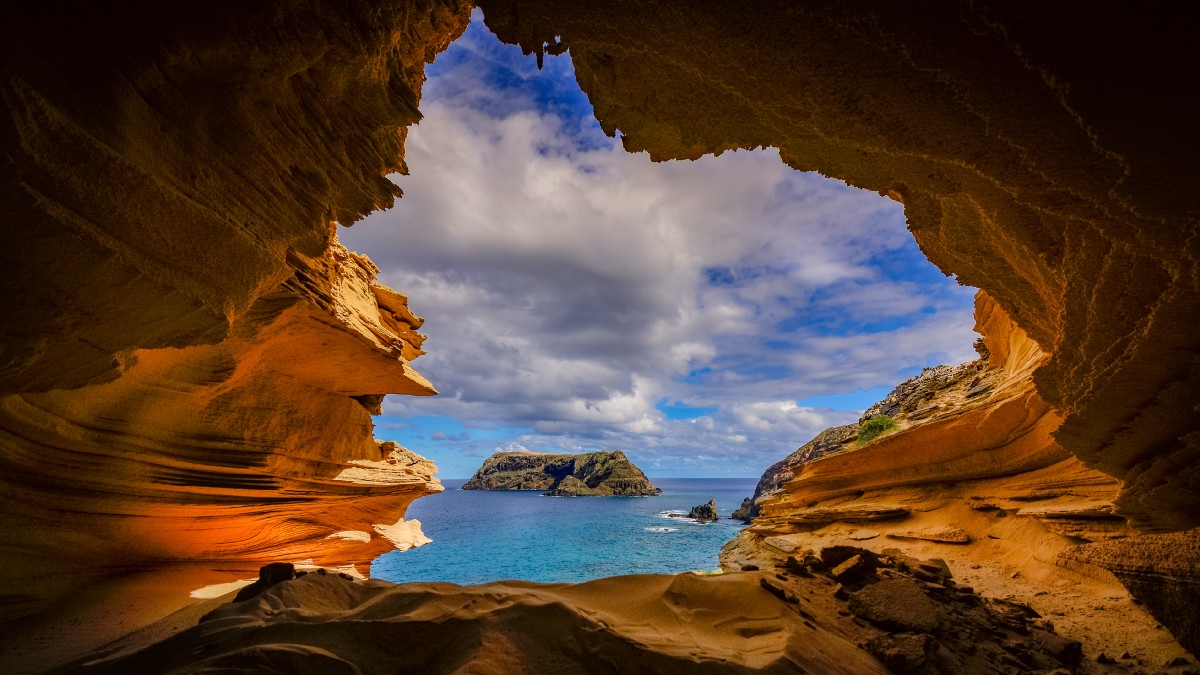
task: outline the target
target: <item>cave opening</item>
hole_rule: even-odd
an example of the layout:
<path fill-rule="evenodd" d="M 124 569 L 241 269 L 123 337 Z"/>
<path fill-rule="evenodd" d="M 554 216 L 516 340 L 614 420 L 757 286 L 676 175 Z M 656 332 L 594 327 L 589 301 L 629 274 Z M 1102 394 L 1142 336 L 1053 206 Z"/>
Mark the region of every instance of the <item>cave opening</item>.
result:
<path fill-rule="evenodd" d="M 852 423 L 897 384 L 929 367 L 973 360 L 973 289 L 961 286 L 930 264 L 907 231 L 902 206 L 892 199 L 785 166 L 774 149 L 729 152 L 692 161 L 651 162 L 645 153 L 629 153 L 603 132 L 577 83 L 569 52 L 537 61 L 498 41 L 476 11 L 468 30 L 429 66 L 422 96 L 423 121 L 408 131 L 405 160 L 410 175 L 392 177 L 405 192 L 395 206 L 339 232 L 343 245 L 373 258 L 383 283 L 411 296 L 413 309 L 424 317 L 428 352 L 414 365 L 441 390 L 440 397 L 391 396 L 386 400 L 374 434 L 434 460 L 447 487 L 458 488 L 493 451 L 569 452 L 623 451 L 653 479 L 706 478 L 743 479 L 737 487 L 723 485 L 719 505 L 727 517 L 765 469 L 827 428 Z M 472 546 L 497 549 L 505 539 L 553 535 L 492 526 L 466 537 L 465 515 L 446 516 L 431 505 L 457 496 L 435 495 L 409 507 L 436 545 L 380 558 L 372 573 L 394 580 L 443 580 L 474 584 L 515 574 L 498 559 L 482 570 L 443 561 L 468 559 Z M 575 559 L 531 570 L 526 559 L 542 546 L 527 541 L 524 554 L 506 563 L 541 581 L 575 581 L 629 571 L 680 571 L 664 561 L 646 569 L 579 565 Z M 732 526 L 707 535 L 709 560 L 690 565 L 712 567 L 717 549 L 737 532 Z M 660 522 L 629 526 L 657 533 Z"/>
<path fill-rule="evenodd" d="M 912 8 L 894 3 L 735 6 L 479 0 L 498 36 L 530 53 L 552 52 L 562 36 L 603 127 L 656 159 L 693 158 L 734 148 L 771 146 L 792 169 L 813 170 L 903 200 L 914 234 L 931 261 L 987 292 L 982 321 L 1005 379 L 963 387 L 964 415 L 930 419 L 843 458 L 815 463 L 729 556 L 729 569 L 753 572 L 810 569 L 773 553 L 839 541 L 945 560 L 956 578 L 992 598 L 1017 598 L 1083 642 L 1047 641 L 1103 666 L 1118 645 L 1142 668 L 1191 669 L 1196 642 L 1200 369 L 1194 319 L 1200 308 L 1194 189 L 1197 91 L 1190 83 L 1188 24 L 1160 7 L 1131 12 L 973 3 Z M 395 168 L 416 109 L 422 66 L 468 22 L 465 2 L 126 5 L 76 13 L 47 2 L 13 14 L 3 46 L 5 206 L 12 223 L 3 267 L 9 292 L 0 411 L 5 582 L 0 597 L 8 637 L 42 654 L 20 657 L 44 667 L 98 645 L 123 622 L 88 619 L 116 608 L 144 625 L 158 607 L 179 606 L 182 577 L 151 590 L 86 588 L 119 575 L 194 563 L 223 574 L 277 560 L 368 561 L 394 544 L 418 539 L 410 523 L 388 524 L 416 497 L 433 489 L 427 461 L 379 461 L 391 448 L 372 442 L 369 410 L 383 391 L 429 392 L 407 362 L 415 347 L 404 298 L 369 287 L 370 267 L 330 243 L 330 221 L 352 221 L 392 201 L 385 174 Z M 647 599 L 708 598 L 720 586 L 757 607 L 784 606 L 788 592 L 733 573 L 711 581 L 685 574 Z M 666 425 L 719 415 L 711 400 L 667 392 L 627 402 Z M 692 268 L 691 286 L 733 295 L 771 275 L 751 276 L 738 259 Z M 627 409 L 601 404 L 634 379 L 626 367 L 623 380 L 595 371 L 596 394 L 579 402 L 575 425 Z M 638 315 L 608 317 L 563 354 L 599 354 L 608 324 L 627 330 L 629 345 L 644 348 Z M 713 360 L 745 341 L 747 320 L 734 314 L 734 328 L 710 351 L 682 348 L 680 357 Z M 625 277 L 559 260 L 558 271 L 592 270 L 601 283 L 582 298 L 599 308 Z M 496 353 L 463 366 L 488 371 L 523 344 L 483 339 Z M 525 622 L 526 656 L 553 652 L 563 634 L 538 635 Z M 645 241 L 629 234 L 608 261 L 639 261 Z M 737 645 L 717 658 L 743 663 L 746 643 L 716 634 L 699 646 Z M 609 627 L 585 610 L 563 625 L 591 635 Z M 199 653 L 169 646 L 144 657 L 154 667 Z M 509 306 L 495 325 L 527 321 L 536 307 Z M 476 429 L 437 427 L 444 443 L 467 443 Z M 864 658 L 862 635 L 846 637 L 840 656 Z M 670 661 L 674 625 L 648 657 Z M 986 630 L 967 650 L 1009 645 Z M 365 644 L 322 643 L 354 661 Z M 371 583 L 355 586 L 353 595 L 404 593 Z M 534 434 L 541 416 L 527 413 L 515 435 Z M 417 629 L 403 634 L 418 643 L 447 634 Z M 518 603 L 537 594 L 515 586 L 504 592 Z M 767 640 L 767 632 L 734 622 L 729 628 Z M 492 590 L 463 589 L 464 608 Z M 754 165 L 753 155 L 726 152 L 722 160 Z M 778 635 L 814 636 L 799 621 Z M 562 159 L 548 143 L 529 158 Z M 508 382 L 540 373 L 519 363 Z M 268 617 L 225 606 L 224 612 L 257 621 Z M 923 580 L 948 587 L 940 567 Z M 102 629 L 73 639 L 71 625 Z M 810 670 L 835 671 L 793 653 Z M 763 370 L 736 371 L 757 385 Z M 564 311 L 559 328 L 581 321 Z"/>

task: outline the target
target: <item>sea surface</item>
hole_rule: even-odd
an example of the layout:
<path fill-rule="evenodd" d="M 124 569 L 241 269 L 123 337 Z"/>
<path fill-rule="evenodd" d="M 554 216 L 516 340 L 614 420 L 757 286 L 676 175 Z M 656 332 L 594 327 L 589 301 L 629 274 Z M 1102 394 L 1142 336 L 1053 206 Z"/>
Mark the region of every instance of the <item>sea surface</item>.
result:
<path fill-rule="evenodd" d="M 466 491 L 459 489 L 465 480 L 444 480 L 446 491 L 416 500 L 404 518 L 418 520 L 433 543 L 404 552 L 394 551 L 377 558 L 372 566 L 371 576 L 393 582 L 438 581 L 471 584 L 510 579 L 550 582 L 577 582 L 622 574 L 667 573 L 717 569 L 720 548 L 745 526 L 727 517 L 754 489 L 756 479 L 651 479 L 664 493 L 651 497 L 546 497 L 535 491 Z M 722 519 L 706 525 L 668 514 L 683 514 L 715 497 Z"/>

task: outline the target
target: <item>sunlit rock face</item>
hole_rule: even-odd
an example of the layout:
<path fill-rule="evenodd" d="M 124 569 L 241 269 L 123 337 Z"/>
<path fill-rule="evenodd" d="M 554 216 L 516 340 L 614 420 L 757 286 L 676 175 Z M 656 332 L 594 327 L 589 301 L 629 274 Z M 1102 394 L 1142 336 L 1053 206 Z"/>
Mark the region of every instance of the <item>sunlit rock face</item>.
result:
<path fill-rule="evenodd" d="M 9 571 L 1 590 L 4 618 L 34 611 L 54 595 L 95 575 L 167 560 L 271 561 L 313 559 L 327 564 L 366 563 L 384 551 L 427 541 L 402 515 L 412 499 L 441 489 L 427 460 L 373 441 L 371 417 L 384 393 L 431 395 L 436 390 L 408 364 L 421 353 L 420 324 L 403 295 L 374 282 L 375 265 L 337 245 L 334 230 L 392 202 L 398 191 L 383 175 L 401 168 L 405 127 L 416 121 L 424 65 L 465 28 L 469 7 L 456 2 L 384 3 L 131 3 L 103 8 L 37 3 L 5 19 L 2 64 L 5 238 L 0 254 L 6 297 L 0 377 L 0 552 Z"/>
<path fill-rule="evenodd" d="M 1135 603 L 1113 573 L 1122 565 L 1147 577 L 1145 587 L 1129 587 L 1141 596 L 1168 571 L 1176 572 L 1175 596 L 1188 586 L 1186 568 L 1195 561 L 1183 546 L 1159 547 L 1154 556 L 1117 554 L 1141 550 L 1126 519 L 1115 512 L 1120 481 L 1080 462 L 1053 438 L 1061 418 L 1042 400 L 1033 386 L 1032 373 L 1049 357 L 982 291 L 977 298 L 977 329 L 984 334 L 981 360 L 952 368 L 932 369 L 902 385 L 863 417 L 882 411 L 897 420 L 896 428 L 864 443 L 853 427 L 834 427 L 817 455 L 800 451 L 780 473 L 789 479 L 757 500 L 759 515 L 722 553 L 723 566 L 766 569 L 828 546 L 848 543 L 877 552 L 899 549 L 909 556 L 944 559 L 958 580 L 992 597 L 1014 597 L 1053 619 L 1063 634 L 1083 641 L 1088 653 L 1121 649 L 1162 660 L 1176 654 L 1155 651 L 1171 641 Z M 1112 544 L 1127 541 L 1133 545 L 1113 549 Z"/>
<path fill-rule="evenodd" d="M 441 489 L 431 463 L 395 445 L 374 442 L 370 413 L 361 401 L 380 391 L 424 395 L 436 392 L 407 362 L 420 353 L 419 320 L 408 311 L 403 296 L 371 282 L 376 270 L 370 262 L 333 243 L 319 260 L 296 260 L 296 276 L 273 293 L 266 294 L 232 324 L 229 337 L 216 345 L 134 350 L 134 365 L 114 381 L 72 389 L 0 397 L 0 454 L 4 459 L 6 483 L 2 532 L 6 561 L 34 577 L 87 562 L 101 568 L 169 560 L 314 560 L 328 564 L 365 564 L 394 545 L 381 528 L 396 526 L 412 499 Z M 330 537 L 340 531 L 361 531 L 370 536 Z M 42 594 L 33 594 L 14 605 L 34 603 Z M 28 587 L 15 587 L 12 596 L 27 595 Z"/>

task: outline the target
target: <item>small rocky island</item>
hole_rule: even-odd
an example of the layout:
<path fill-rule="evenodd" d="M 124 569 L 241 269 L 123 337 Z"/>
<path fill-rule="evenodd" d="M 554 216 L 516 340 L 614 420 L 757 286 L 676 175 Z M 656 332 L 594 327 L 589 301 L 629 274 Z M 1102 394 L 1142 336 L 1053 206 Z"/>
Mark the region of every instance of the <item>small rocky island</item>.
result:
<path fill-rule="evenodd" d="M 661 489 L 653 486 L 643 472 L 629 460 L 623 451 L 597 452 L 577 454 L 564 454 L 521 452 L 500 452 L 489 457 L 478 471 L 461 487 L 465 490 L 538 490 L 549 496 L 647 496 L 661 494 Z"/>
<path fill-rule="evenodd" d="M 715 521 L 719 519 L 719 515 L 715 499 L 711 499 L 706 503 L 692 508 L 687 517 L 702 523 Z"/>

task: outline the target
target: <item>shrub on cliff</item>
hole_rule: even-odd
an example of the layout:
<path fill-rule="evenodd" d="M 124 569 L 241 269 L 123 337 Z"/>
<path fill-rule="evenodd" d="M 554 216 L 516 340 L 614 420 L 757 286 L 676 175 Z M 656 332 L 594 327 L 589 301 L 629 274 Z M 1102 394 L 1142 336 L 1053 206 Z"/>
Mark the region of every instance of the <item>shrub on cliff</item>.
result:
<path fill-rule="evenodd" d="M 887 415 L 882 414 L 873 416 L 869 419 L 861 423 L 859 430 L 858 443 L 864 444 L 895 428 L 897 424 L 896 420 Z"/>

